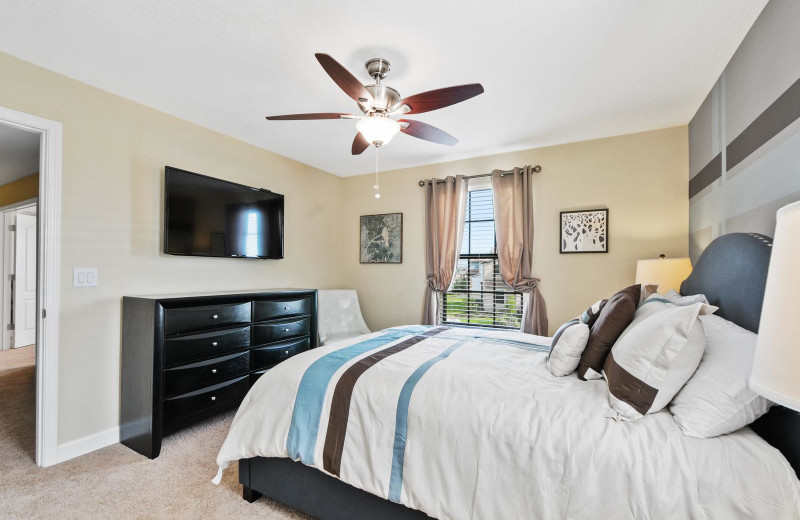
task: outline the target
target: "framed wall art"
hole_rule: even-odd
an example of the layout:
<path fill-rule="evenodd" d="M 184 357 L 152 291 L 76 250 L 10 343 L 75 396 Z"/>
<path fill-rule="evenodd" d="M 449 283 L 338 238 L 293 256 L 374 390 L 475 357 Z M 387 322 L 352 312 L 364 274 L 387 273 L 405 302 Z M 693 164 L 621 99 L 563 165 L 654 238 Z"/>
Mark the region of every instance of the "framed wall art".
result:
<path fill-rule="evenodd" d="M 365 215 L 360 217 L 360 263 L 402 263 L 402 213 L 391 213 L 387 214 Z"/>
<path fill-rule="evenodd" d="M 593 209 L 592 210 L 570 211 L 564 211 L 560 213 L 560 253 L 607 253 L 609 249 L 608 224 L 609 220 L 609 209 Z"/>

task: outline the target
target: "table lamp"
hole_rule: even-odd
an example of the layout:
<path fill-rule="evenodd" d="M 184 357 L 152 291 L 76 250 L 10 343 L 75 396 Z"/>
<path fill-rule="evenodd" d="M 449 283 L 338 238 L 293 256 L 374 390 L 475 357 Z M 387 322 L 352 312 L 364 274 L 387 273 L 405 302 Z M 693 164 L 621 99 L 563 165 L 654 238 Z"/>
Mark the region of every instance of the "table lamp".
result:
<path fill-rule="evenodd" d="M 692 270 L 691 262 L 689 258 L 666 258 L 663 254 L 657 259 L 638 260 L 637 266 L 635 283 L 640 284 L 653 285 L 658 284 L 658 293 L 665 294 L 671 289 L 680 292 L 680 284 L 688 277 Z"/>
<path fill-rule="evenodd" d="M 800 412 L 800 318 L 800 301 L 798 297 L 800 293 L 800 202 L 795 202 L 780 209 L 777 213 L 777 222 L 766 286 L 753 368 L 749 382 L 751 389 L 774 402 Z"/>

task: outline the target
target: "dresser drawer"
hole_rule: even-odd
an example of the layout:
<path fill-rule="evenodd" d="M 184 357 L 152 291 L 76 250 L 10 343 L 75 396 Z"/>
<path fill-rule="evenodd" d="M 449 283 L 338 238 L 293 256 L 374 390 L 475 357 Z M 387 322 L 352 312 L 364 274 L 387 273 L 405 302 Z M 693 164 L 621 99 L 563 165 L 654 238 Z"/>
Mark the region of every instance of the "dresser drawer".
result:
<path fill-rule="evenodd" d="M 251 322 L 251 302 L 223 304 L 182 308 L 165 309 L 165 334 L 170 335 L 232 325 L 247 323 Z"/>
<path fill-rule="evenodd" d="M 310 317 L 304 317 L 267 323 L 253 324 L 253 345 L 260 345 L 281 340 L 310 334 Z"/>
<path fill-rule="evenodd" d="M 239 403 L 245 396 L 249 388 L 249 375 L 166 399 L 164 403 L 164 414 L 167 431 L 171 429 L 172 424 L 179 422 L 192 416 L 200 414 L 216 408 L 228 407 Z"/>
<path fill-rule="evenodd" d="M 229 355 L 165 370 L 164 374 L 165 382 L 165 395 L 170 396 L 201 386 L 205 386 L 248 373 L 250 369 L 250 352 L 246 351 L 241 353 Z"/>
<path fill-rule="evenodd" d="M 292 356 L 309 349 L 310 347 L 310 338 L 307 337 L 291 341 L 283 342 L 262 347 L 255 348 L 251 350 L 251 357 L 252 361 L 251 366 L 251 370 L 258 370 L 271 367 Z"/>
<path fill-rule="evenodd" d="M 250 325 L 230 330 L 204 333 L 169 339 L 165 341 L 164 362 L 166 366 L 170 366 L 226 354 L 230 352 L 250 347 Z"/>
<path fill-rule="evenodd" d="M 253 303 L 253 321 L 261 321 L 294 316 L 307 315 L 311 313 L 311 298 L 302 298 L 300 299 L 293 299 L 262 301 L 257 301 Z"/>

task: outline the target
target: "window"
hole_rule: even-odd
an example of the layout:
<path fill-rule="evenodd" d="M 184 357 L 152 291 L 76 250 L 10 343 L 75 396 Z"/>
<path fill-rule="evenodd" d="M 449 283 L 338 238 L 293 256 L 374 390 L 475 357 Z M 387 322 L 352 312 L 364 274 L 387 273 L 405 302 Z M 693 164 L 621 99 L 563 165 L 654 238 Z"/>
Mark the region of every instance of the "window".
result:
<path fill-rule="evenodd" d="M 521 326 L 522 312 L 522 294 L 513 291 L 502 279 L 500 275 L 496 246 L 493 212 L 493 194 L 491 189 L 479 189 L 468 193 L 467 203 L 461 252 L 450 290 L 441 296 L 441 323 L 471 326 L 517 329 Z"/>

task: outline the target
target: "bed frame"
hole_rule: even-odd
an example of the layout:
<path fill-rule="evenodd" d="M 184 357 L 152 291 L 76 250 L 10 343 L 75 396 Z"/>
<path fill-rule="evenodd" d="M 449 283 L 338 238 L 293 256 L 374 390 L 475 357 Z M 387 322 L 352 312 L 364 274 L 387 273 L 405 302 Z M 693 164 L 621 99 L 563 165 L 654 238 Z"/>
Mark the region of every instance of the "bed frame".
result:
<path fill-rule="evenodd" d="M 264 495 L 321 520 L 355 520 L 359 519 L 418 520 L 430 518 L 423 513 L 389 501 L 349 485 L 316 469 L 286 458 L 259 458 L 239 460 L 239 480 L 243 487 L 243 498 L 251 502 Z M 754 332 L 758 331 L 772 243 L 772 239 L 763 235 L 751 233 L 733 233 L 719 237 L 708 246 L 696 263 L 694 270 L 680 288 L 683 295 L 705 294 L 710 303 L 719 307 L 716 314 Z M 800 414 L 779 406 L 774 406 L 771 411 L 752 424 L 752 429 L 783 454 L 800 476 Z"/>

